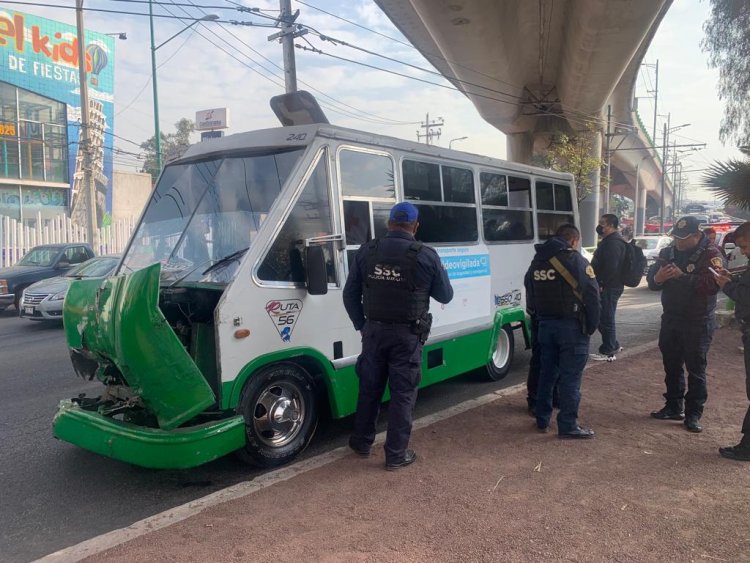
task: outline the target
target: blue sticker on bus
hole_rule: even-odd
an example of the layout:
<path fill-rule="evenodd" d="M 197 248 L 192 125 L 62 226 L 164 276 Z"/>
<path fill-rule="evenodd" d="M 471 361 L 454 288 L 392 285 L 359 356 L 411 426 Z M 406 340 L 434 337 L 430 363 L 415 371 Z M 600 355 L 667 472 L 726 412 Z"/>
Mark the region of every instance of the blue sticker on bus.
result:
<path fill-rule="evenodd" d="M 489 254 L 476 254 L 474 255 L 450 256 L 440 256 L 443 266 L 446 270 L 450 279 L 457 279 L 486 276 L 490 275 Z"/>

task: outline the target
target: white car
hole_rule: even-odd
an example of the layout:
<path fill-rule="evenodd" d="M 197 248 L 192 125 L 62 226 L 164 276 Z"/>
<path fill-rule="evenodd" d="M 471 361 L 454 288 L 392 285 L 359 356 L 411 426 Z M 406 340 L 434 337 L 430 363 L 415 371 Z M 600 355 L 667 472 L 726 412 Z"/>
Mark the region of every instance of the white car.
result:
<path fill-rule="evenodd" d="M 641 248 L 647 260 L 646 273 L 652 264 L 654 264 L 661 250 L 671 245 L 673 240 L 670 236 L 658 235 L 641 235 L 634 238 L 636 246 Z"/>

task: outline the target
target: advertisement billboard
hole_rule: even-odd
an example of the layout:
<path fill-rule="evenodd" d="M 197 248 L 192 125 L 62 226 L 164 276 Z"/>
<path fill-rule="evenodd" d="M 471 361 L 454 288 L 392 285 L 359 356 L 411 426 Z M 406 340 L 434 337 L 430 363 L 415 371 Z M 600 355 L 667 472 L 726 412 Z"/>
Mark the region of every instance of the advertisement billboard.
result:
<path fill-rule="evenodd" d="M 68 184 L 72 188 L 76 174 L 81 110 L 80 106 L 78 45 L 76 26 L 0 7 L 0 81 L 66 105 L 68 161 Z M 85 30 L 85 60 L 89 98 L 97 103 L 98 117 L 92 124 L 93 133 L 101 136 L 101 150 L 96 156 L 95 169 L 102 171 L 97 176 L 97 184 L 100 216 L 111 211 L 111 183 L 113 164 L 114 86 L 114 38 L 104 34 Z M 18 114 L 19 121 L 33 118 Z M 19 184 L 26 177 L 20 173 Z M 19 133 L 19 142 L 24 142 Z M 71 193 L 66 200 L 71 202 Z"/>
<path fill-rule="evenodd" d="M 201 110 L 196 112 L 195 129 L 198 131 L 202 131 L 220 129 L 224 129 L 229 127 L 229 110 L 226 108 L 213 108 L 215 109 Z"/>

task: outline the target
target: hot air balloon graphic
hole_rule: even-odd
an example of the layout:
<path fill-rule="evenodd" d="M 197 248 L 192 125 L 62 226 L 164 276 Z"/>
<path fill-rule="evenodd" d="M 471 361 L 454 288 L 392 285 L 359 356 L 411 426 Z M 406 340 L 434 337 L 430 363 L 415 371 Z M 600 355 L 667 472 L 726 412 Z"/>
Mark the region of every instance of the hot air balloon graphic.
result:
<path fill-rule="evenodd" d="M 87 47 L 86 52 L 91 62 L 91 84 L 95 86 L 98 85 L 98 75 L 107 64 L 108 58 L 106 51 L 100 46 L 96 44 L 91 44 Z"/>

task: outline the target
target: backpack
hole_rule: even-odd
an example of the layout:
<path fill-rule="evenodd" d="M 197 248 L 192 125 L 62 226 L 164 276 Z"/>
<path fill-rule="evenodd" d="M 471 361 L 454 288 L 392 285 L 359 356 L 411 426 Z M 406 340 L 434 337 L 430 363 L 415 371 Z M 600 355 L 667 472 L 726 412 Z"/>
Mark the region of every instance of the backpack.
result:
<path fill-rule="evenodd" d="M 626 247 L 621 272 L 621 276 L 623 284 L 628 287 L 637 287 L 640 283 L 647 266 L 647 260 L 643 252 L 642 248 L 636 245 L 634 240 L 629 243 L 625 243 Z"/>

